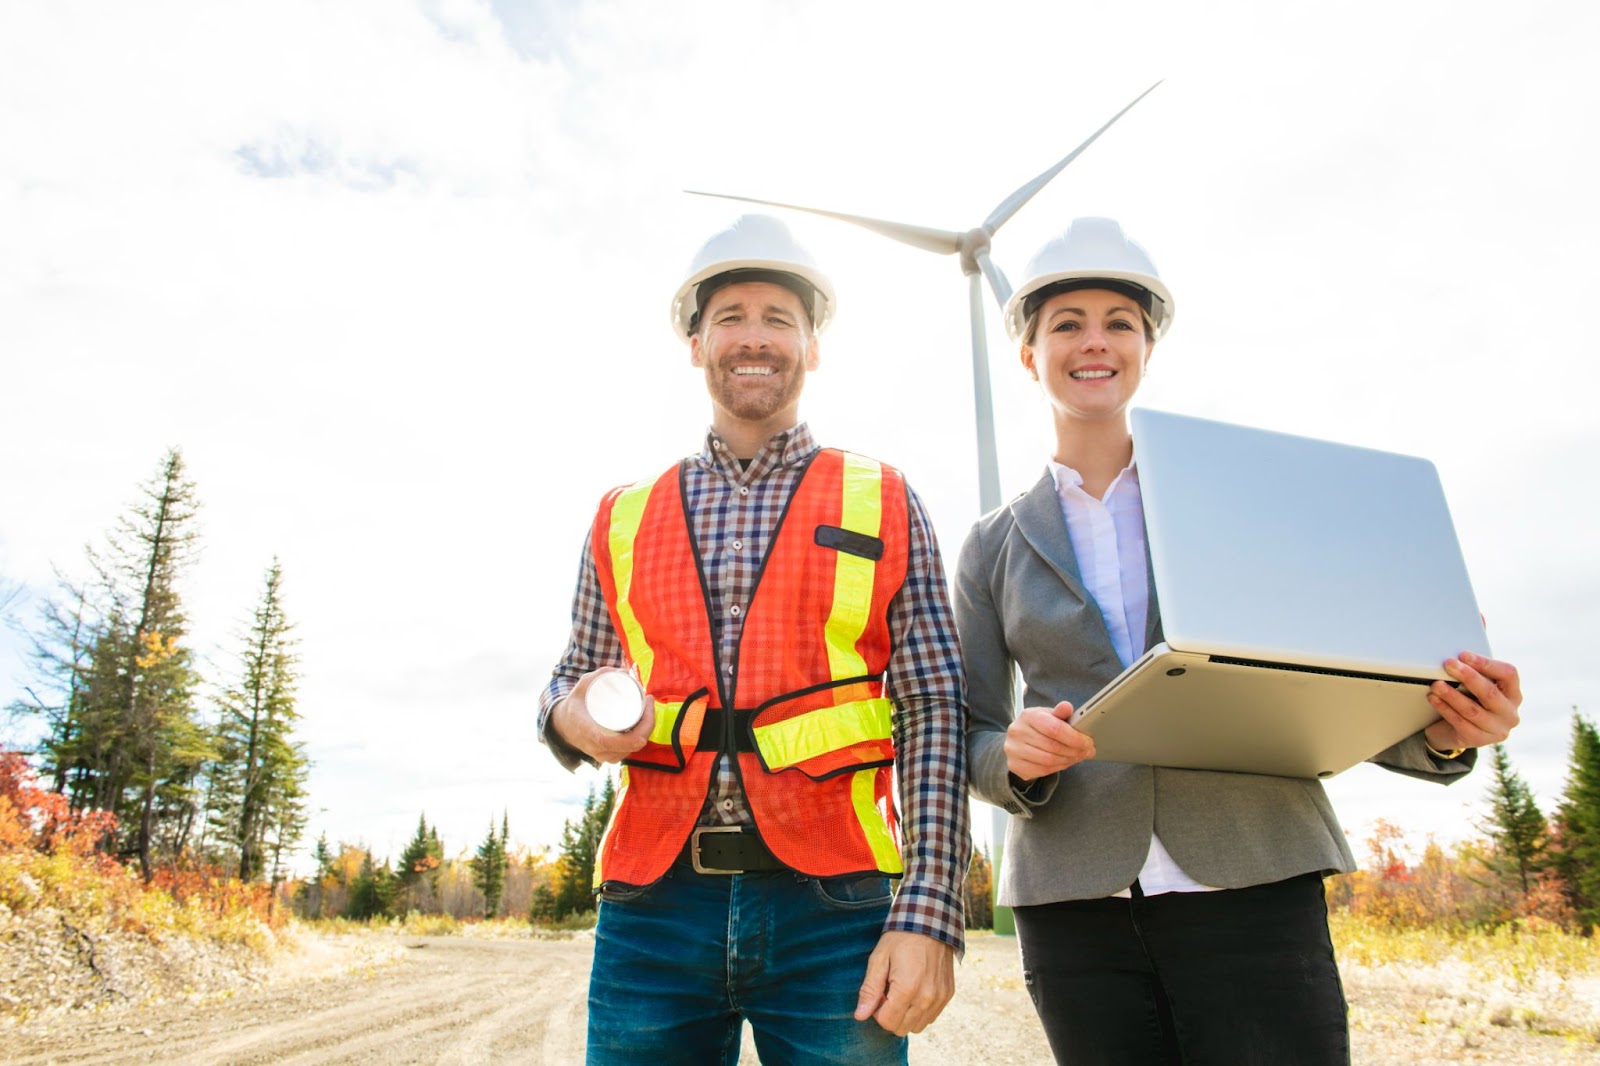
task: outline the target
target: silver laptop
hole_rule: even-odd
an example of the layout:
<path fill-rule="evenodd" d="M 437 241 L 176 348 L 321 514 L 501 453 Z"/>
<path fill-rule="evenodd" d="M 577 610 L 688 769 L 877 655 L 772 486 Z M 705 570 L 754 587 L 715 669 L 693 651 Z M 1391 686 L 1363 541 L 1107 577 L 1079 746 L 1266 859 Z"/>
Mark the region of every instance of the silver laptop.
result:
<path fill-rule="evenodd" d="M 1093 737 L 1100 760 L 1305 777 L 1329 777 L 1371 756 L 1436 720 L 1425 693 L 1432 680 L 1446 678 L 1441 663 L 1464 650 L 1489 655 L 1487 640 L 1437 472 L 1423 459 L 1139 408 L 1130 417 L 1163 639 L 1075 712 L 1071 724 Z"/>

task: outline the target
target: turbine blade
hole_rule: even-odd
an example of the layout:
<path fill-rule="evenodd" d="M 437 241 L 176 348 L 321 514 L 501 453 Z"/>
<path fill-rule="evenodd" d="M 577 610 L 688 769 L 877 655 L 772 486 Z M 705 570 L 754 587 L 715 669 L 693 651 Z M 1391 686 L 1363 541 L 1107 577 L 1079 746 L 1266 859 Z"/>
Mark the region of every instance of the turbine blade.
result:
<path fill-rule="evenodd" d="M 992 235 L 1041 189 L 1129 110 L 1160 84 L 1158 80 L 1111 118 L 1064 158 L 1016 190 L 999 205 L 984 222 L 983 227 Z"/>
<path fill-rule="evenodd" d="M 980 252 L 974 258 L 984 277 L 988 281 L 990 289 L 994 296 L 1002 314 L 1013 290 L 1000 267 L 992 261 L 987 252 Z"/>
<path fill-rule="evenodd" d="M 954 232 L 870 218 L 792 204 L 735 195 L 684 189 L 688 194 L 727 199 L 805 212 L 855 224 L 915 247 L 942 254 L 953 254 L 959 251 L 962 235 Z"/>

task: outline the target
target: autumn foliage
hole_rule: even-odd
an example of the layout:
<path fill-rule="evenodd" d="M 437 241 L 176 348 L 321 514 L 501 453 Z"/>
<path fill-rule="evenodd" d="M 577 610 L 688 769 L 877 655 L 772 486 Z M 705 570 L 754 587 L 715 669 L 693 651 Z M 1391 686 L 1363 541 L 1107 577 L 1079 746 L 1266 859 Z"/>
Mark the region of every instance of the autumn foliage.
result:
<path fill-rule="evenodd" d="M 23 754 L 12 751 L 0 751 L 0 854 L 31 851 L 47 854 L 77 857 L 101 869 L 116 866 L 96 852 L 97 847 L 115 832 L 115 816 L 105 811 L 73 811 L 64 795 L 39 788 Z"/>
<path fill-rule="evenodd" d="M 1482 839 L 1459 843 L 1448 849 L 1429 839 L 1418 854 L 1397 825 L 1379 819 L 1366 843 L 1366 857 L 1361 869 L 1326 882 L 1330 911 L 1393 929 L 1482 929 L 1511 924 L 1532 927 L 1547 925 L 1570 929 L 1578 925 L 1558 877 L 1551 869 L 1537 872 L 1525 893 L 1516 881 L 1497 874 L 1498 858 L 1493 843 Z"/>
<path fill-rule="evenodd" d="M 98 849 L 116 837 L 115 817 L 107 811 L 72 809 L 65 795 L 40 788 L 25 758 L 15 751 L 0 751 L 0 903 L 16 915 L 50 911 L 87 925 L 141 935 L 160 942 L 176 932 L 263 946 L 287 916 L 272 906 L 271 889 L 263 885 L 246 885 L 211 868 L 165 865 L 157 870 L 149 883 Z"/>

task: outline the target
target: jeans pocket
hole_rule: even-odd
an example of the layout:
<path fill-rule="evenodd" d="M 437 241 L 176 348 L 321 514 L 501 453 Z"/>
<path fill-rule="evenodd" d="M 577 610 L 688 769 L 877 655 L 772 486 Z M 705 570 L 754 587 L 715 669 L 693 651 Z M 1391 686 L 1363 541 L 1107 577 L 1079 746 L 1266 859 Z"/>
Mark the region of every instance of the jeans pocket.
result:
<path fill-rule="evenodd" d="M 639 886 L 613 881 L 607 881 L 602 883 L 600 890 L 600 897 L 602 902 L 618 903 L 626 903 L 638 900 L 648 893 L 653 886 L 649 885 Z"/>
<path fill-rule="evenodd" d="M 877 907 L 886 907 L 892 899 L 892 891 L 889 878 L 880 874 L 869 874 L 814 879 L 811 883 L 817 898 L 827 907 L 840 910 L 859 910 Z"/>

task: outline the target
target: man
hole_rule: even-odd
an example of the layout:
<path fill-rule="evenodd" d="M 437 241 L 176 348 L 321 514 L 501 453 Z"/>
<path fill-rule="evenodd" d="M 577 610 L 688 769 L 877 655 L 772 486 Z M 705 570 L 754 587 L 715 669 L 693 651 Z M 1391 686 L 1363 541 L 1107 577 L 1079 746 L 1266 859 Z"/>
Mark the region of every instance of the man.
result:
<path fill-rule="evenodd" d="M 920 502 L 896 470 L 861 456 L 818 447 L 797 411 L 805 377 L 818 367 L 818 337 L 834 311 L 832 286 L 779 220 L 751 214 L 712 238 L 699 252 L 673 303 L 673 321 L 712 397 L 712 425 L 699 455 L 603 498 L 581 560 L 570 644 L 540 702 L 540 735 L 562 764 L 624 762 L 619 800 L 597 863 L 601 902 L 589 996 L 589 1063 L 733 1063 L 746 1017 L 764 1063 L 905 1063 L 907 1035 L 931 1024 L 954 992 L 954 960 L 963 947 L 963 880 L 969 853 L 961 666 L 936 542 Z M 643 718 L 627 733 L 604 730 L 590 713 L 587 696 L 596 679 L 622 667 L 634 673 L 645 691 Z"/>

